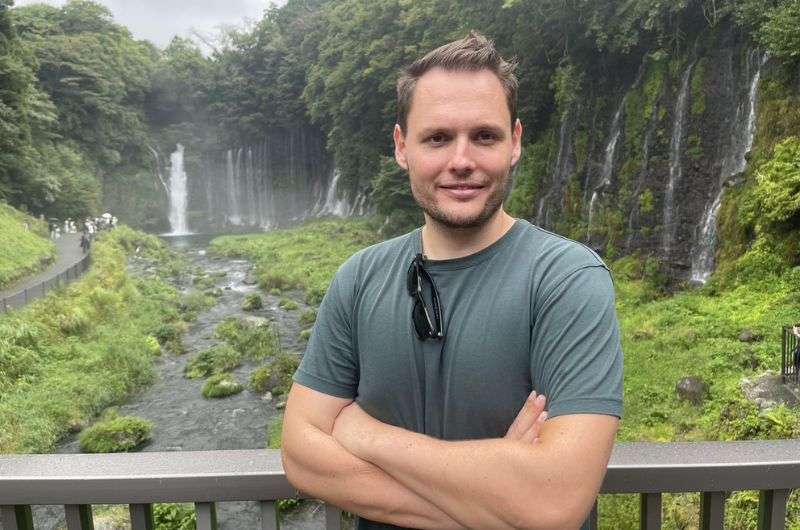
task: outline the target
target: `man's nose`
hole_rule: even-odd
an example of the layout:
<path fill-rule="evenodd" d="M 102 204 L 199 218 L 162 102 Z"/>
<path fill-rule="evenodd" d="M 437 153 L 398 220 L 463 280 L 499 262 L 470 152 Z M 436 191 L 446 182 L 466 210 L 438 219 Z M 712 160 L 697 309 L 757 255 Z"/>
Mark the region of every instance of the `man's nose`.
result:
<path fill-rule="evenodd" d="M 472 151 L 472 147 L 469 138 L 458 136 L 453 144 L 454 150 L 449 165 L 450 171 L 457 174 L 470 174 L 475 168 L 475 162 Z"/>

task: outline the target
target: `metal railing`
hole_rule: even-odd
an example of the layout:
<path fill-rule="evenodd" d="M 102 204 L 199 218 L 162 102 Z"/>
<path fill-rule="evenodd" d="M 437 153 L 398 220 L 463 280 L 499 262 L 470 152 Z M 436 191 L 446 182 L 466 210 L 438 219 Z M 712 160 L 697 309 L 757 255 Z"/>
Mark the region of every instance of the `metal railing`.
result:
<path fill-rule="evenodd" d="M 261 509 L 260 530 L 278 530 L 276 499 L 296 498 L 297 493 L 286 480 L 278 450 L 240 450 L 233 451 L 174 452 L 91 455 L 87 454 L 0 455 L 0 518 L 3 530 L 29 530 L 33 527 L 30 505 L 47 504 L 63 505 L 68 530 L 85 530 L 93 528 L 91 504 L 128 504 L 132 530 L 153 529 L 152 503 L 195 502 L 198 530 L 216 529 L 216 501 L 259 501 Z M 703 530 L 722 530 L 726 494 L 733 491 L 760 490 L 758 525 L 759 530 L 785 529 L 787 498 L 791 489 L 800 488 L 800 440 L 771 441 L 655 443 L 622 443 L 615 446 L 601 492 L 613 494 L 640 493 L 640 529 L 651 530 L 661 529 L 661 493 L 697 492 L 701 493 L 700 526 Z M 341 510 L 326 506 L 326 530 L 341 529 Z M 591 528 L 597 528 L 599 515 L 595 506 L 590 517 Z"/>
<path fill-rule="evenodd" d="M 9 296 L 0 299 L 0 314 L 5 313 L 12 309 L 18 309 L 26 305 L 33 300 L 43 297 L 50 291 L 57 288 L 65 286 L 78 279 L 88 270 L 91 261 L 90 254 L 86 253 L 71 267 L 35 285 L 19 291 Z"/>
<path fill-rule="evenodd" d="M 791 381 L 800 384 L 800 352 L 797 351 L 798 345 L 798 338 L 793 332 L 793 326 L 783 326 L 782 331 L 782 364 L 781 373 L 783 382 Z"/>

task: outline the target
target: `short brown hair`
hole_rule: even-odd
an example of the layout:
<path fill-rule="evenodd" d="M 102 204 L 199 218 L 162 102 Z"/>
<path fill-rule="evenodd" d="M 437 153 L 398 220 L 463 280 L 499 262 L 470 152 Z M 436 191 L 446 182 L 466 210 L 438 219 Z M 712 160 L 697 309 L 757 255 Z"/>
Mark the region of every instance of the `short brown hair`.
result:
<path fill-rule="evenodd" d="M 405 133 L 414 91 L 417 81 L 428 71 L 436 67 L 451 71 L 475 71 L 487 69 L 494 73 L 502 83 L 511 117 L 512 129 L 517 117 L 517 103 L 518 81 L 514 72 L 517 65 L 516 60 L 507 61 L 500 56 L 491 40 L 474 30 L 465 38 L 445 44 L 416 60 L 402 71 L 397 83 L 397 122 Z"/>

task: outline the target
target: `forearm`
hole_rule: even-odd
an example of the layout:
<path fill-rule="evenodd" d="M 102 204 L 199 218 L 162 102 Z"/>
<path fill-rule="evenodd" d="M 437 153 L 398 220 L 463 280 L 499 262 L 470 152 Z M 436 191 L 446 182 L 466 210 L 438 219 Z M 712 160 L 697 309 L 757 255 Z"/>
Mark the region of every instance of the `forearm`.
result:
<path fill-rule="evenodd" d="M 551 529 L 577 528 L 583 520 L 587 493 L 575 491 L 565 479 L 574 469 L 565 469 L 552 450 L 548 450 L 545 444 L 532 445 L 504 439 L 449 442 L 436 439 L 383 424 L 357 452 L 359 456 L 381 468 L 398 481 L 424 498 L 428 499 L 462 524 L 471 528 L 518 528 Z"/>
<path fill-rule="evenodd" d="M 405 527 L 433 529 L 458 529 L 463 528 L 441 510 L 403 485 L 376 466 L 353 455 L 345 449 L 330 435 L 311 425 L 307 425 L 296 431 L 294 440 L 284 440 L 283 460 L 287 476 L 295 487 L 309 495 L 329 502 L 341 508 L 371 520 L 379 521 Z"/>

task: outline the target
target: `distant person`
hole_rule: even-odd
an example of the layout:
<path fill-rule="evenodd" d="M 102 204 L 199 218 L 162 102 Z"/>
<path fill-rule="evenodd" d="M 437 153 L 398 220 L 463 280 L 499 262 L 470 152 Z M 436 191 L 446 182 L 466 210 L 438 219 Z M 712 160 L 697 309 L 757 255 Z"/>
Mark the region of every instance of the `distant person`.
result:
<path fill-rule="evenodd" d="M 358 514 L 358 529 L 415 528 L 455 529 L 578 528 L 586 519 L 602 483 L 622 411 L 622 357 L 611 276 L 603 262 L 591 249 L 506 214 L 503 204 L 509 190 L 509 173 L 521 154 L 522 125 L 517 118 L 515 65 L 501 58 L 487 38 L 475 33 L 445 45 L 415 61 L 398 79 L 398 118 L 394 130 L 395 160 L 409 175 L 412 194 L 424 213 L 425 226 L 357 253 L 338 270 L 322 303 L 305 354 L 288 397 L 283 428 L 283 460 L 288 479 L 299 490 Z"/>

